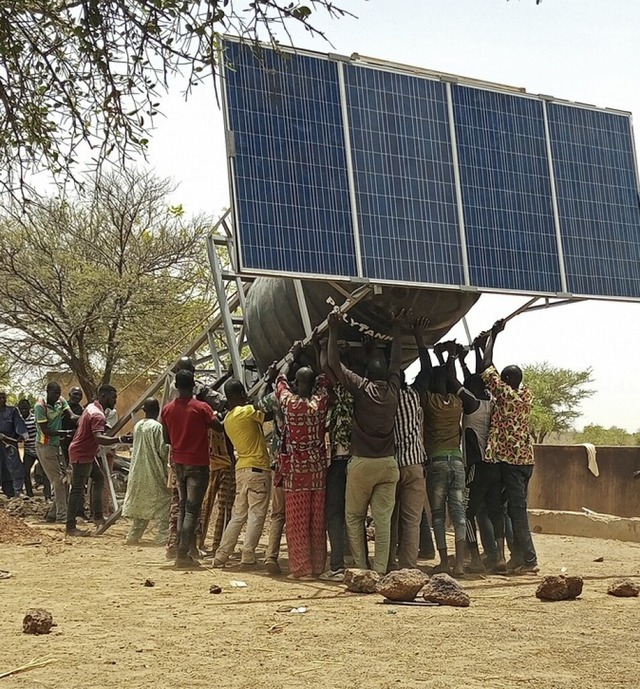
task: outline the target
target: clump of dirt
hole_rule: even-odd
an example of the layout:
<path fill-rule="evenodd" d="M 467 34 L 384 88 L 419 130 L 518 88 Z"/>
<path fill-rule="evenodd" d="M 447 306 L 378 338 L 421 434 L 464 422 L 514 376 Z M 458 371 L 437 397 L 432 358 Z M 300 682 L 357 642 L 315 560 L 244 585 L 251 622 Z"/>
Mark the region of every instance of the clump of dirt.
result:
<path fill-rule="evenodd" d="M 11 515 L 4 511 L 0 510 L 0 543 L 16 545 L 21 545 L 41 543 L 49 543 L 55 540 L 51 535 L 37 530 L 29 526 L 22 520 Z"/>
<path fill-rule="evenodd" d="M 48 611 L 43 609 L 29 609 L 26 614 L 23 621 L 23 632 L 27 634 L 34 634 L 38 635 L 43 634 L 48 634 L 53 626 L 55 626 L 52 614 Z"/>
<path fill-rule="evenodd" d="M 5 510 L 13 516 L 23 519 L 42 519 L 45 515 L 49 504 L 44 497 L 37 496 L 31 497 L 21 497 L 7 498 L 3 496 L 0 499 L 0 509 Z"/>

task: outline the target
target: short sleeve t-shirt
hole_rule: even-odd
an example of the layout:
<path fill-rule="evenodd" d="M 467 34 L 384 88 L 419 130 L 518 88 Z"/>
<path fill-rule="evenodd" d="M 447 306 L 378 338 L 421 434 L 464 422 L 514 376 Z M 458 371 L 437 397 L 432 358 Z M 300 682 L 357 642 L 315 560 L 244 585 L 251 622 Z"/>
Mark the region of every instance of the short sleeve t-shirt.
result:
<path fill-rule="evenodd" d="M 36 443 L 43 445 L 50 445 L 56 447 L 60 445 L 61 438 L 58 436 L 51 437 L 44 434 L 42 430 L 42 426 L 48 426 L 51 430 L 60 431 L 63 427 L 63 421 L 65 417 L 65 413 L 70 410 L 68 403 L 63 397 L 59 398 L 54 405 L 49 405 L 44 397 L 39 397 L 34 407 L 34 415 L 36 423 Z"/>
<path fill-rule="evenodd" d="M 209 466 L 209 427 L 216 417 L 215 413 L 207 403 L 191 398 L 183 398 L 179 397 L 166 405 L 162 410 L 161 419 L 168 432 L 171 448 L 171 455 L 172 461 L 178 464 L 193 466 Z"/>
<path fill-rule="evenodd" d="M 427 454 L 430 458 L 439 454 L 453 454 L 461 457 L 461 419 L 463 410 L 461 398 L 451 393 L 444 395 L 437 393 L 426 392 L 420 394 L 424 412 L 424 443 Z"/>
<path fill-rule="evenodd" d="M 234 407 L 227 415 L 224 422 L 225 430 L 235 449 L 238 459 L 236 469 L 253 468 L 266 470 L 270 469 L 270 460 L 267 445 L 262 426 L 266 415 L 251 404 L 247 405 Z"/>
<path fill-rule="evenodd" d="M 394 456 L 395 452 L 394 437 L 394 425 L 401 382 L 398 373 L 392 373 L 386 381 L 372 381 L 344 368 L 345 386 L 352 394 L 354 399 L 353 422 L 351 440 L 351 450 L 352 456 L 376 458 Z"/>
<path fill-rule="evenodd" d="M 104 433 L 106 426 L 106 419 L 104 410 L 100 403 L 96 401 L 86 406 L 78 422 L 77 430 L 69 447 L 69 459 L 70 463 L 92 463 L 98 452 L 99 445 L 94 436 L 94 432 Z"/>

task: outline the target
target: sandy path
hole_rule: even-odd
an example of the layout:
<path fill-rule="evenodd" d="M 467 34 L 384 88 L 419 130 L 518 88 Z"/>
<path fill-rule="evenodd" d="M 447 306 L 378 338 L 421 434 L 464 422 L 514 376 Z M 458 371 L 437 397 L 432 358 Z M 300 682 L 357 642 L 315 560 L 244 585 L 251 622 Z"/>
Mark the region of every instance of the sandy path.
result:
<path fill-rule="evenodd" d="M 543 573 L 558 573 L 562 567 L 585 577 L 585 592 L 579 601 L 545 604 L 534 598 L 536 578 L 487 577 L 464 582 L 473 599 L 469 609 L 392 607 L 380 604 L 380 597 L 346 594 L 340 586 L 320 583 L 296 583 L 233 570 L 180 573 L 167 568 L 162 549 L 147 547 L 126 548 L 121 544 L 125 526 L 119 524 L 104 537 L 38 547 L 0 545 L 0 569 L 11 569 L 14 578 L 0 582 L 0 672 L 37 657 L 53 654 L 57 663 L 0 681 L 0 687 L 68 689 L 203 687 L 245 688 L 280 687 L 473 689 L 477 688 L 596 689 L 640 686 L 640 599 L 615 599 L 605 594 L 610 579 L 629 575 L 640 578 L 640 545 L 554 536 L 536 536 Z M 51 611 L 59 626 L 48 636 L 32 637 L 21 633 L 21 620 L 28 607 L 43 607 Z M 287 603 L 307 605 L 306 615 L 277 613 L 277 608 Z M 231 589 L 230 579 L 247 581 L 248 589 Z M 225 589 L 221 595 L 210 595 L 209 586 L 216 583 Z M 156 581 L 153 589 L 142 586 L 146 577 Z"/>

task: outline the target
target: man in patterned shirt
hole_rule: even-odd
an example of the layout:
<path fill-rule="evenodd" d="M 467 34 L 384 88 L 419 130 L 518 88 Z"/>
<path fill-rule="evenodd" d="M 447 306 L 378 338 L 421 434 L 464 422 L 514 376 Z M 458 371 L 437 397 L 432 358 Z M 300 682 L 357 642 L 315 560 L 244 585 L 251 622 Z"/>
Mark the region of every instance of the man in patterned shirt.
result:
<path fill-rule="evenodd" d="M 491 421 L 491 427 L 486 449 L 485 461 L 499 463 L 501 479 L 506 493 L 508 513 L 513 523 L 514 541 L 511 560 L 507 564 L 507 569 L 516 573 L 538 573 L 537 557 L 529 526 L 527 508 L 527 497 L 528 485 L 533 472 L 534 459 L 533 444 L 530 432 L 530 419 L 532 403 L 532 394 L 522 383 L 522 370 L 516 365 L 507 366 L 499 375 L 493 363 L 493 352 L 496 336 L 504 327 L 504 321 L 498 321 L 491 330 L 484 349 L 482 377 L 495 401 Z M 493 505 L 490 511 L 495 511 L 497 506 Z"/>

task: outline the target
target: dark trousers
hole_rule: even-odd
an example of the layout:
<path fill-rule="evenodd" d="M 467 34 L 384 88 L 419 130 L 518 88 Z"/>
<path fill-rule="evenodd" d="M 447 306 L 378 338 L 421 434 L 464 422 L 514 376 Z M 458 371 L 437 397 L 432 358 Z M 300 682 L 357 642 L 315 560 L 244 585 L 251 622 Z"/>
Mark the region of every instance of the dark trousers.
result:
<path fill-rule="evenodd" d="M 500 465 L 502 480 L 507 500 L 507 513 L 511 520 L 513 529 L 513 537 L 512 560 L 528 565 L 537 563 L 537 557 L 529 526 L 527 507 L 527 499 L 528 485 L 533 472 L 533 465 L 516 465 L 501 463 Z"/>
<path fill-rule="evenodd" d="M 5 495 L 10 498 L 15 496 L 13 480 L 3 447 L 0 446 L 0 483 L 2 491 Z"/>
<path fill-rule="evenodd" d="M 31 454 L 32 453 L 25 452 L 23 457 L 24 475 L 24 484 L 26 493 L 28 497 L 33 497 L 33 487 L 31 479 L 31 470 L 33 466 L 37 461 L 37 457 L 35 453 Z"/>
<path fill-rule="evenodd" d="M 195 532 L 209 480 L 209 466 L 190 466 L 177 463 L 173 465 L 175 473 L 179 497 L 177 532 L 177 555 L 180 560 L 187 557 L 191 548 L 195 543 Z"/>
<path fill-rule="evenodd" d="M 336 571 L 344 568 L 344 560 L 346 540 L 345 521 L 345 509 L 346 471 L 348 459 L 337 459 L 333 458 L 327 472 L 326 495 L 326 504 L 325 508 L 328 534 L 330 545 L 330 569 Z"/>
<path fill-rule="evenodd" d="M 497 463 L 479 462 L 474 465 L 474 478 L 469 487 L 469 498 L 467 508 L 467 518 L 472 522 L 476 517 L 481 529 L 481 536 L 486 554 L 492 557 L 497 557 L 497 550 L 496 539 L 503 538 L 505 533 L 502 494 L 502 482 L 501 465 Z M 482 516 L 486 509 L 488 520 Z"/>
<path fill-rule="evenodd" d="M 426 508 L 423 509 L 423 511 L 420 526 L 420 543 L 419 554 L 426 556 L 427 555 L 431 556 L 435 554 L 435 548 L 428 515 Z"/>
<path fill-rule="evenodd" d="M 67 511 L 67 530 L 72 530 L 76 528 L 76 516 L 82 507 L 84 497 L 84 493 L 89 477 L 93 483 L 91 494 L 91 510 L 95 520 L 101 520 L 103 517 L 103 507 L 102 496 L 104 485 L 104 476 L 95 461 L 89 463 L 78 463 L 72 464 L 73 471 L 71 489 L 68 502 Z"/>

